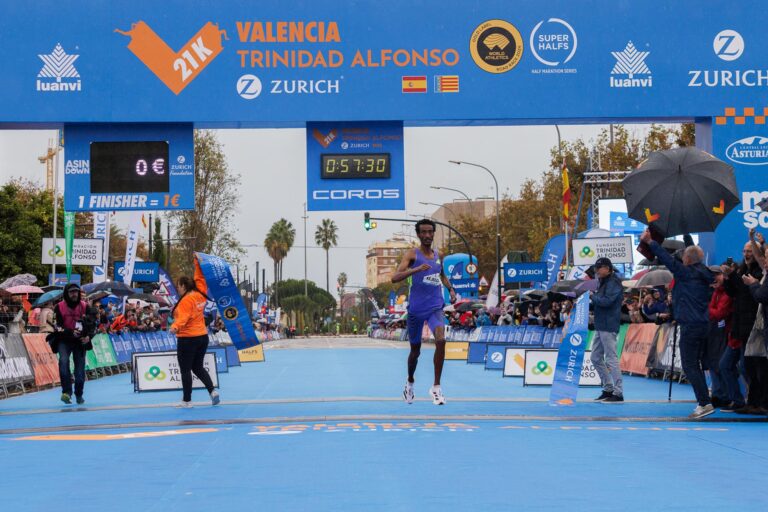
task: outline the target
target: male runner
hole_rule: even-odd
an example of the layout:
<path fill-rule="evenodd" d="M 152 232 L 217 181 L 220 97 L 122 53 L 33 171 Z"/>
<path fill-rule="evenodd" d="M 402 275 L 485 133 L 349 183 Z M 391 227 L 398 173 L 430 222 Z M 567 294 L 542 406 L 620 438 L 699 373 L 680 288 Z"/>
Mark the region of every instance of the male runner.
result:
<path fill-rule="evenodd" d="M 442 285 L 449 289 L 451 303 L 456 301 L 455 291 L 443 272 L 439 256 L 432 248 L 436 225 L 432 220 L 422 219 L 416 223 L 416 233 L 422 245 L 418 248 L 409 249 L 391 279 L 393 284 L 410 278 L 410 287 L 407 322 L 409 339 L 411 346 L 408 362 L 408 377 L 403 394 L 405 401 L 410 404 L 414 399 L 413 382 L 421 347 L 422 331 L 425 321 L 434 335 L 436 348 L 433 360 L 434 366 L 434 385 L 429 389 L 434 404 L 442 405 L 446 402 L 440 386 L 440 381 L 445 355 L 444 315 L 443 310 L 444 303 Z"/>

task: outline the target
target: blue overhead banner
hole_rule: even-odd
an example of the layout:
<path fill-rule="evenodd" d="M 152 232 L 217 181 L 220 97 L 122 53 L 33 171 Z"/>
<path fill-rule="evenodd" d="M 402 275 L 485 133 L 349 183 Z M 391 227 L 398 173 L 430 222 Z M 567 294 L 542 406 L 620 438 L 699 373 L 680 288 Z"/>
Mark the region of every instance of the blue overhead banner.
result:
<path fill-rule="evenodd" d="M 196 252 L 197 262 L 208 286 L 208 295 L 216 304 L 227 331 L 234 345 L 240 350 L 258 345 L 259 341 L 255 333 L 249 312 L 245 307 L 230 270 L 227 262 L 219 257 Z"/>
<path fill-rule="evenodd" d="M 587 119 L 689 119 L 714 116 L 724 107 L 763 103 L 768 82 L 765 62 L 768 34 L 764 27 L 762 0 L 678 0 L 673 2 L 492 0 L 393 0 L 385 2 L 206 0 L 135 0 L 128 2 L 37 0 L 33 2 L 4 2 L 0 26 L 0 47 L 10 49 L 0 56 L 3 72 L 0 76 L 2 123 L 193 122 L 202 127 L 304 126 L 305 120 L 328 121 L 405 120 L 409 125 L 526 122 Z"/>
<path fill-rule="evenodd" d="M 562 342 L 559 348 L 554 378 L 550 395 L 550 405 L 573 405 L 576 401 L 587 339 L 588 333 L 589 307 L 589 294 L 583 293 L 578 299 L 570 315 Z"/>
<path fill-rule="evenodd" d="M 180 124 L 69 124 L 65 125 L 64 204 L 67 211 L 177 210 L 194 208 L 194 148 L 192 123 Z"/>
<path fill-rule="evenodd" d="M 361 123 L 339 122 L 307 123 L 306 133 L 307 147 L 307 207 L 309 211 L 348 210 L 405 210 L 403 133 L 403 122 L 369 122 Z"/>
<path fill-rule="evenodd" d="M 730 256 L 736 261 L 741 261 L 743 244 L 748 241 L 748 231 L 751 227 L 768 236 L 768 206 L 766 202 L 768 195 L 768 127 L 765 123 L 768 116 L 768 99 L 764 98 L 762 102 L 752 107 L 724 109 L 721 116 L 717 116 L 712 127 L 713 141 L 712 151 L 715 156 L 733 166 L 741 203 L 727 214 L 716 230 L 714 240 L 716 247 L 714 259 L 710 257 L 709 264 L 720 264 Z"/>

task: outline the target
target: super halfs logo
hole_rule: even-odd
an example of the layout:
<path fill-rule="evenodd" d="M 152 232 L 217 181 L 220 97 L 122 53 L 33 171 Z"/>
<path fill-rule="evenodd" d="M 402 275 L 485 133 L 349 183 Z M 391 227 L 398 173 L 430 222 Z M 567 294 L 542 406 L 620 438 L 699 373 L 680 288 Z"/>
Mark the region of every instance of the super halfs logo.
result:
<path fill-rule="evenodd" d="M 227 39 L 225 31 L 219 30 L 218 26 L 209 21 L 194 36 L 177 51 L 172 50 L 145 22 L 140 21 L 133 24 L 129 31 L 114 29 L 117 33 L 131 37 L 128 47 L 167 87 L 177 95 L 203 71 L 223 50 L 222 41 L 222 36 Z"/>

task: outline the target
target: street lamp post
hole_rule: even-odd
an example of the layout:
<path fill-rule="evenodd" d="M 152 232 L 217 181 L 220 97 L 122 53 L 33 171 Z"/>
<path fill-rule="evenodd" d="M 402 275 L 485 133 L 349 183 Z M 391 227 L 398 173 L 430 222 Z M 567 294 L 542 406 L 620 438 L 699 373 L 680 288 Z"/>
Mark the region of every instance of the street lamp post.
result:
<path fill-rule="evenodd" d="M 470 216 L 473 216 L 474 211 L 473 204 L 472 200 L 467 194 L 462 191 L 458 189 L 451 188 L 442 186 L 430 186 L 431 189 L 440 190 L 447 190 L 455 192 L 461 195 L 468 201 L 470 212 Z"/>
<path fill-rule="evenodd" d="M 480 168 L 484 170 L 490 174 L 494 181 L 495 186 L 496 202 L 496 264 L 498 291 L 498 300 L 501 301 L 502 293 L 502 272 L 500 256 L 501 250 L 500 220 L 499 199 L 499 191 L 498 182 L 494 174 L 487 168 L 481 165 L 463 161 L 455 161 L 451 160 L 448 162 L 458 165 L 462 164 Z"/>

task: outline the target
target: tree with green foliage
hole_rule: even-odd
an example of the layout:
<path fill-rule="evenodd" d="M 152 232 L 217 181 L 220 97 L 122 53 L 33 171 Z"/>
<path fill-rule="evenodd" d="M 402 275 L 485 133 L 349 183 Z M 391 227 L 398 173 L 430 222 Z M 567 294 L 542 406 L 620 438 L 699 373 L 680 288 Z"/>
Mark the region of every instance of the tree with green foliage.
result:
<path fill-rule="evenodd" d="M 581 139 L 573 141 L 563 141 L 561 148 L 553 147 L 550 152 L 551 159 L 550 168 L 543 171 L 537 179 L 528 179 L 523 182 L 516 197 L 504 197 L 500 204 L 502 251 L 523 250 L 528 252 L 534 259 L 538 258 L 549 238 L 562 232 L 561 218 L 562 206 L 562 162 L 565 161 L 568 169 L 571 195 L 572 224 L 575 220 L 585 171 L 632 170 L 652 151 L 663 150 L 678 146 L 691 146 L 695 144 L 693 124 L 685 124 L 675 128 L 653 124 L 644 138 L 639 138 L 620 124 L 603 129 L 594 142 Z M 479 219 L 463 216 L 455 222 L 456 229 L 467 237 L 474 255 L 479 258 L 479 272 L 491 281 L 495 271 L 495 216 Z M 623 197 L 621 186 L 619 182 L 606 187 L 606 196 Z M 569 232 L 586 230 L 586 215 L 582 213 L 578 226 L 570 226 Z"/>
<path fill-rule="evenodd" d="M 315 332 L 323 322 L 324 318 L 331 316 L 336 307 L 336 301 L 331 294 L 320 288 L 313 282 L 307 282 L 307 296 L 304 295 L 305 280 L 290 279 L 285 281 L 281 281 L 273 285 L 274 293 L 281 297 L 280 305 L 289 315 L 295 317 L 297 322 L 297 330 L 303 331 L 305 326 L 309 326 Z"/>
<path fill-rule="evenodd" d="M 0 187 L 0 245 L 3 249 L 0 253 L 0 281 L 19 273 L 30 273 L 36 276 L 38 285 L 47 285 L 51 266 L 41 264 L 42 239 L 53 237 L 53 193 L 28 180 L 11 180 Z M 80 212 L 75 215 L 75 238 L 83 238 L 92 236 L 93 229 L 92 218 L 89 213 Z M 59 198 L 57 241 L 59 245 L 63 245 L 63 220 L 64 216 L 63 201 Z M 81 275 L 82 282 L 90 282 L 92 278 L 92 267 L 75 266 L 72 271 Z M 57 261 L 57 272 L 62 272 L 65 267 L 65 259 L 60 257 Z"/>
<path fill-rule="evenodd" d="M 315 232 L 315 242 L 326 251 L 326 291 L 330 293 L 329 286 L 329 251 L 332 246 L 336 246 L 338 242 L 337 237 L 338 229 L 336 223 L 331 219 L 322 219 L 321 224 L 317 228 Z"/>
<path fill-rule="evenodd" d="M 245 251 L 236 237 L 236 229 L 232 222 L 234 214 L 238 207 L 241 177 L 230 170 L 220 142 L 218 140 L 215 132 L 208 130 L 195 130 L 194 135 L 195 190 L 195 209 L 172 211 L 168 216 L 174 227 L 174 238 L 179 239 L 172 242 L 176 248 L 171 250 L 172 268 L 180 274 L 192 275 L 192 260 L 193 252 L 197 251 L 216 255 L 234 265 L 238 263 Z"/>
<path fill-rule="evenodd" d="M 274 265 L 274 281 L 278 282 L 282 280 L 282 264 L 284 259 L 288 254 L 294 243 L 295 239 L 296 231 L 292 224 L 282 217 L 281 219 L 272 225 L 264 241 L 264 246 Z M 278 303 L 279 291 L 274 291 L 276 304 Z"/>
<path fill-rule="evenodd" d="M 166 252 L 163 240 L 161 219 L 157 215 L 154 220 L 154 230 L 152 236 L 152 250 L 151 261 L 158 262 L 161 266 L 165 265 L 165 256 Z"/>

